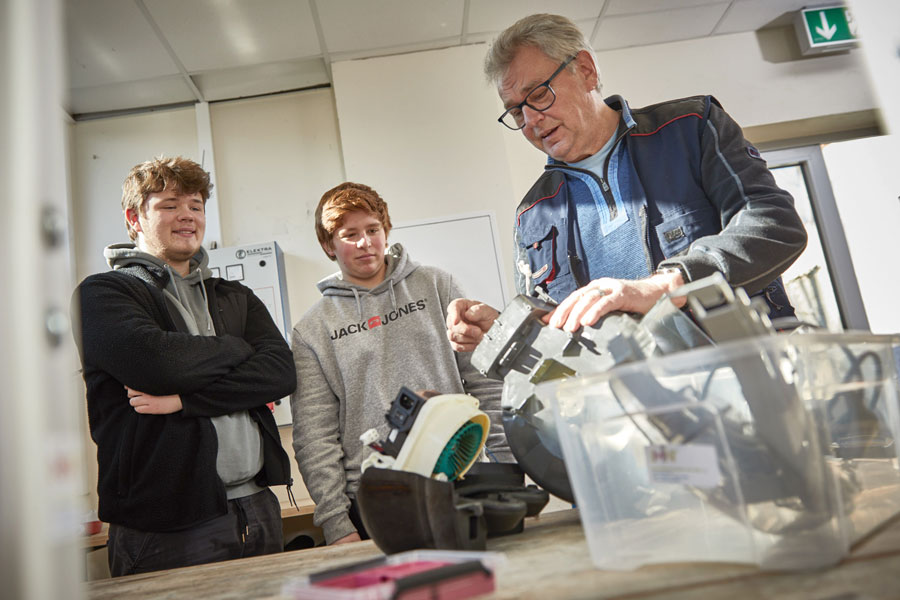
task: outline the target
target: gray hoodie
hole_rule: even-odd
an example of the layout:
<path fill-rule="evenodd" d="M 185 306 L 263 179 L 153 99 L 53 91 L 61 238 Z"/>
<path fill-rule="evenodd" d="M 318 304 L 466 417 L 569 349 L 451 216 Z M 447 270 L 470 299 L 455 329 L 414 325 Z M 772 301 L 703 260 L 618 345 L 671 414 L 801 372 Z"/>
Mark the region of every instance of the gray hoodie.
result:
<path fill-rule="evenodd" d="M 450 300 L 465 296 L 449 274 L 437 268 L 417 265 L 399 244 L 393 244 L 386 257 L 387 269 L 384 281 L 372 290 L 343 280 L 339 272 L 317 283 L 323 296 L 295 325 L 291 341 L 299 383 L 291 401 L 293 420 L 293 446 L 301 474 L 315 504 L 314 523 L 323 528 L 327 544 L 356 531 L 348 516 L 349 496 L 357 492 L 361 461 L 368 452 L 358 437 L 369 428 L 377 428 L 383 440 L 388 431 L 384 415 L 402 385 L 413 390 L 434 390 L 440 393 L 469 393 L 480 400 L 481 407 L 492 419 L 488 447 L 500 461 L 512 462 L 500 419 L 501 382 L 484 378 L 470 364 L 468 353 L 454 353 L 446 336 L 445 316 Z"/>
<path fill-rule="evenodd" d="M 196 335 L 215 336 L 216 332 L 208 309 L 206 291 L 202 281 L 212 276 L 208 263 L 208 255 L 203 247 L 191 260 L 188 275 L 183 278 L 161 259 L 140 250 L 132 243 L 109 245 L 103 253 L 110 267 L 117 269 L 128 266 L 138 265 L 157 275 L 168 274 L 163 290 L 169 309 L 177 312 L 185 323 L 189 333 Z M 225 486 L 227 499 L 238 498 L 253 494 L 264 489 L 256 484 L 253 478 L 262 469 L 263 461 L 261 432 L 246 410 L 211 418 L 218 438 L 217 471 Z M 184 369 L 191 369 L 188 363 Z"/>

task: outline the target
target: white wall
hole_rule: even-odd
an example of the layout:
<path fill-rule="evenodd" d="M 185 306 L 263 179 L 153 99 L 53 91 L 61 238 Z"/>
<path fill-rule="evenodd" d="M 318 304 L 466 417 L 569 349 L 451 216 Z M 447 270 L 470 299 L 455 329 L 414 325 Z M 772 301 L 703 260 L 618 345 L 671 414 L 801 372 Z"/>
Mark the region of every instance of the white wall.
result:
<path fill-rule="evenodd" d="M 856 50 L 790 61 L 795 43 L 792 30 L 782 28 L 760 33 L 743 33 L 603 52 L 598 54 L 605 94 L 622 94 L 632 106 L 642 106 L 673 98 L 712 93 L 743 127 L 755 126 L 870 109 L 876 106 L 869 84 L 861 52 Z"/>
<path fill-rule="evenodd" d="M 109 270 L 101 251 L 107 244 L 129 241 L 121 208 L 122 183 L 133 166 L 160 154 L 185 156 L 199 162 L 195 114 L 193 107 L 76 123 L 73 127 L 71 159 L 73 206 L 73 235 L 77 281 L 90 274 Z"/>
<path fill-rule="evenodd" d="M 518 201 L 513 194 L 502 129 L 490 118 L 502 110 L 496 94 L 484 81 L 480 74 L 485 49 L 482 44 L 388 57 L 336 63 L 333 68 L 334 90 L 341 128 L 341 138 L 348 179 L 374 186 L 388 203 L 392 219 L 399 222 L 487 210 L 496 212 L 500 225 L 501 246 L 507 258 L 504 272 L 510 274 L 512 238 L 510 215 Z M 509 274 L 508 286 L 512 290 L 512 279 Z M 466 290 L 469 294 L 476 295 L 478 290 Z"/>
<path fill-rule="evenodd" d="M 894 134 L 900 134 L 900 50 L 900 42 L 896 25 L 900 20 L 900 3 L 895 0 L 849 0 L 849 6 L 863 38 L 862 50 L 866 58 L 867 71 L 880 103 L 888 131 Z"/>
<path fill-rule="evenodd" d="M 218 194 L 224 245 L 232 246 L 276 240 L 284 251 L 291 319 L 295 323 L 320 296 L 314 284 L 326 275 L 337 270 L 336 264 L 328 260 L 318 244 L 314 231 L 314 211 L 323 192 L 345 180 L 333 96 L 329 88 L 247 100 L 213 104 L 210 108 L 218 183 Z"/>
<path fill-rule="evenodd" d="M 334 63 L 334 88 L 210 105 L 224 243 L 228 246 L 276 239 L 285 249 L 292 320 L 296 320 L 320 296 L 313 283 L 334 270 L 313 239 L 313 211 L 322 192 L 346 178 L 375 186 L 389 202 L 392 217 L 399 222 L 489 210 L 498 218 L 508 286 L 512 289 L 512 212 L 539 173 L 546 158 L 517 134 L 495 123 L 502 104 L 480 72 L 486 45 L 481 44 L 378 58 Z M 762 125 L 872 109 L 874 105 L 858 51 L 798 60 L 786 60 L 795 42 L 778 30 L 764 34 L 745 33 L 598 53 L 606 94 L 621 93 L 634 107 L 688 94 L 713 93 L 743 126 Z M 131 166 L 160 152 L 197 158 L 195 111 L 184 109 L 79 123 L 74 126 L 73 163 L 76 257 L 79 276 L 106 268 L 101 255 L 103 245 L 126 239 L 118 210 L 121 181 Z"/>
<path fill-rule="evenodd" d="M 860 290 L 871 330 L 876 333 L 900 333 L 900 280 L 896 273 L 896 249 L 889 240 L 897 239 L 897 229 L 900 224 L 900 136 L 893 135 L 829 144 L 822 149 Z"/>
<path fill-rule="evenodd" d="M 316 242 L 313 228 L 315 208 L 322 192 L 344 180 L 337 123 L 331 90 L 325 89 L 210 105 L 217 180 L 215 195 L 219 204 L 223 245 L 237 245 L 276 240 L 285 252 L 291 315 L 294 321 L 318 298 L 314 283 L 337 268 L 325 257 Z M 186 108 L 75 123 L 72 129 L 72 171 L 75 260 L 78 279 L 108 269 L 101 252 L 109 244 L 128 241 L 121 212 L 121 184 L 131 167 L 156 155 L 182 155 L 200 162 L 194 109 Z"/>

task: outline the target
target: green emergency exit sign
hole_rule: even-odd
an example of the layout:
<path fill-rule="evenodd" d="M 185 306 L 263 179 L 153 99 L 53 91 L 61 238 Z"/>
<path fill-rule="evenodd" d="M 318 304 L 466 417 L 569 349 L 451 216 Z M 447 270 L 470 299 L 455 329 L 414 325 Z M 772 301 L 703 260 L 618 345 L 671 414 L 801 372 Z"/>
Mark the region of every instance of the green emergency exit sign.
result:
<path fill-rule="evenodd" d="M 845 6 L 824 6 L 805 8 L 798 11 L 795 25 L 802 54 L 820 53 L 850 48 L 856 46 L 856 25 L 849 10 Z"/>

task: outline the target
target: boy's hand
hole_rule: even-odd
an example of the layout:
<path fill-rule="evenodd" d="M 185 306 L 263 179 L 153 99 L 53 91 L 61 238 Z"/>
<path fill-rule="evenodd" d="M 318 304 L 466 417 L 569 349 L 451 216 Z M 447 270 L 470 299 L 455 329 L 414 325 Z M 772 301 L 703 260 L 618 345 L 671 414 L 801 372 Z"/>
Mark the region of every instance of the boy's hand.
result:
<path fill-rule="evenodd" d="M 158 415 L 171 414 L 182 410 L 182 402 L 179 395 L 155 396 L 141 392 L 125 386 L 128 393 L 129 402 L 136 412 L 140 414 L 153 414 Z"/>
<path fill-rule="evenodd" d="M 459 298 L 452 301 L 448 307 L 447 320 L 447 335 L 453 349 L 460 352 L 468 352 L 473 351 L 499 315 L 498 311 L 486 304 L 473 300 Z"/>

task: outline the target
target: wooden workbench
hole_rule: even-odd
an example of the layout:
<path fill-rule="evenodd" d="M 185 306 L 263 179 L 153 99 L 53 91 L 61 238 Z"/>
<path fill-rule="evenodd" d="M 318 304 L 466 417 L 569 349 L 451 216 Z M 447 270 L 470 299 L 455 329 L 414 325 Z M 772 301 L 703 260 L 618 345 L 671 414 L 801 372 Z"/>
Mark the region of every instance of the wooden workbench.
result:
<path fill-rule="evenodd" d="M 507 561 L 496 573 L 497 590 L 488 598 L 662 598 L 680 600 L 700 598 L 760 598 L 838 600 L 900 599 L 900 519 L 894 519 L 855 547 L 850 556 L 837 566 L 823 571 L 799 573 L 774 573 L 743 565 L 700 563 L 655 565 L 628 572 L 600 571 L 592 566 L 577 511 L 566 510 L 527 520 L 524 533 L 488 540 L 488 550 L 506 553 Z M 96 600 L 127 598 L 133 600 L 156 598 L 281 598 L 282 584 L 297 576 L 378 556 L 379 552 L 371 541 L 326 547 L 93 582 L 85 584 L 87 597 Z"/>

